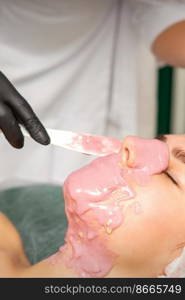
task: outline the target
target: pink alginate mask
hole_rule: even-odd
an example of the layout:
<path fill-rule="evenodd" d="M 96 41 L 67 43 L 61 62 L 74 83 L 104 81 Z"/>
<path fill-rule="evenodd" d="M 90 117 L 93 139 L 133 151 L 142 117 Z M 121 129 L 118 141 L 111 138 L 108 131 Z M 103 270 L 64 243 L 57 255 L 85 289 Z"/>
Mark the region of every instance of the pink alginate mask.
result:
<path fill-rule="evenodd" d="M 168 149 L 166 144 L 156 139 L 146 139 L 130 136 L 125 138 L 122 149 L 119 154 L 113 154 L 95 159 L 88 165 L 70 174 L 64 184 L 65 208 L 68 220 L 68 228 L 65 239 L 66 245 L 60 248 L 58 253 L 52 256 L 52 263 L 57 263 L 61 258 L 58 261 L 58 257 L 62 255 L 62 259 L 68 267 L 73 268 L 80 277 L 104 277 L 112 268 L 116 257 L 114 252 L 110 251 L 106 245 L 107 240 L 110 234 L 123 223 L 124 217 L 123 207 L 124 202 L 134 198 L 135 193 L 128 183 L 130 180 L 134 180 L 137 184 L 146 185 L 150 179 L 151 175 L 160 173 L 167 168 L 169 157 Z M 135 205 L 135 214 L 141 213 L 141 208 L 138 202 Z M 65 250 L 68 245 L 71 249 L 71 257 L 65 256 Z M 100 230 L 104 232 L 104 236 L 100 235 Z"/>

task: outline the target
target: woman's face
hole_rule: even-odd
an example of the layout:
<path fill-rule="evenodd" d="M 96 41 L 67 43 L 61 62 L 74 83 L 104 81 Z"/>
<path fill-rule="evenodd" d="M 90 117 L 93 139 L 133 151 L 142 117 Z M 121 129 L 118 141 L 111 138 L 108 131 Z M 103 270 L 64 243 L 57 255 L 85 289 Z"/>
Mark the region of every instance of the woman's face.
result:
<path fill-rule="evenodd" d="M 109 261 L 109 250 L 114 253 L 116 258 L 115 265 L 112 271 L 116 270 L 115 275 L 118 275 L 118 267 L 120 276 L 122 276 L 124 271 L 128 270 L 127 275 L 142 277 L 147 274 L 155 277 L 163 274 L 165 267 L 173 261 L 176 257 L 180 256 L 185 244 L 185 135 L 169 135 L 162 139 L 166 144 L 152 140 L 144 140 L 134 137 L 127 137 L 123 143 L 122 152 L 118 154 L 96 159 L 92 163 L 70 175 L 64 185 L 64 191 L 69 224 L 68 238 L 72 232 L 75 239 L 74 247 L 83 244 L 85 251 L 84 255 L 92 252 L 96 262 L 99 261 L 101 272 L 103 267 L 101 259 Z M 149 171 L 149 180 L 138 181 L 138 175 L 125 177 L 126 173 L 121 174 L 120 170 L 132 172 L 136 170 L 132 165 L 145 161 L 145 167 L 137 170 L 145 172 Z M 120 183 L 122 188 L 123 179 L 126 180 L 127 185 L 132 192 L 130 197 L 120 198 Z M 118 187 L 110 193 L 106 194 L 112 186 Z M 111 224 L 112 230 L 107 230 L 107 223 Z M 138 270 L 143 272 L 137 273 Z M 120 161 L 122 157 L 122 165 Z"/>
<path fill-rule="evenodd" d="M 129 183 L 136 193 L 135 198 L 128 201 L 124 209 L 124 223 L 110 235 L 110 246 L 118 254 L 120 266 L 127 264 L 129 268 L 132 266 L 140 266 L 149 264 L 152 262 L 154 266 L 165 266 L 181 254 L 182 250 L 185 245 L 185 135 L 165 135 L 165 141 L 169 147 L 170 158 L 168 168 L 160 174 L 151 175 L 151 180 L 144 186 L 137 185 L 134 181 L 130 181 Z"/>

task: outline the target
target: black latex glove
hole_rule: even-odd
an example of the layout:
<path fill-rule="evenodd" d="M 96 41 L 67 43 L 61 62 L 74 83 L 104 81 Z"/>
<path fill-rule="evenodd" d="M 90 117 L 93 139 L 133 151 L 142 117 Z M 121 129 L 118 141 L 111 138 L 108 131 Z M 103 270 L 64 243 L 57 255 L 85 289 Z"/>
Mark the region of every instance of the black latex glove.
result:
<path fill-rule="evenodd" d="M 31 107 L 27 102 L 18 92 L 15 88 L 2 72 L 0 72 L 0 128 L 4 134 L 6 138 L 11 145 L 16 148 L 22 148 L 24 144 L 24 137 L 19 126 L 19 123 L 24 125 L 24 126 L 28 131 L 32 138 L 39 143 L 44 145 L 48 145 L 50 143 L 50 139 L 44 127 L 41 123 L 38 118 L 33 111 Z"/>

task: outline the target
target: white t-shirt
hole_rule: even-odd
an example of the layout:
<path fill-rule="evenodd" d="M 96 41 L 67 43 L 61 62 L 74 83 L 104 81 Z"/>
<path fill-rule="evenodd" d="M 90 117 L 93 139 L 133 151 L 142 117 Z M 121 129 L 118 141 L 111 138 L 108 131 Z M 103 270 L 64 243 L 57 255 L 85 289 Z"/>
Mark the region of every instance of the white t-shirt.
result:
<path fill-rule="evenodd" d="M 152 137 L 155 131 L 155 71 L 156 63 L 150 51 L 151 44 L 157 35 L 169 26 L 184 19 L 185 13 L 185 1 L 135 0 L 31 0 L 0 0 L 0 68 L 30 104 L 46 127 L 122 138 L 128 134 Z M 24 149 L 18 150 L 13 148 L 1 137 L 0 167 L 0 182 L 9 181 L 12 185 L 15 180 L 24 180 L 42 182 L 62 182 L 70 172 L 87 163 L 91 158 L 78 153 L 52 146 L 41 146 L 30 139 L 26 139 Z"/>

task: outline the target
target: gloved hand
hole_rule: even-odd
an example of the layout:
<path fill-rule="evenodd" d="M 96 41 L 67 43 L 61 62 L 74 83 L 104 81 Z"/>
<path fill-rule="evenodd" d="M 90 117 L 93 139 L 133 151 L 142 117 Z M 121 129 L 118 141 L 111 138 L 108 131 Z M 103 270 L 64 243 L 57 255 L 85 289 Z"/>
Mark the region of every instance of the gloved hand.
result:
<path fill-rule="evenodd" d="M 19 126 L 19 123 L 23 125 L 28 131 L 32 138 L 39 143 L 44 145 L 48 145 L 50 143 L 50 139 L 44 127 L 41 123 L 38 118 L 33 111 L 31 107 L 23 97 L 19 93 L 11 83 L 5 76 L 1 71 L 0 74 L 0 128 L 3 132 L 6 138 L 11 145 L 16 148 L 22 148 L 24 144 L 24 137 Z"/>

